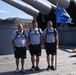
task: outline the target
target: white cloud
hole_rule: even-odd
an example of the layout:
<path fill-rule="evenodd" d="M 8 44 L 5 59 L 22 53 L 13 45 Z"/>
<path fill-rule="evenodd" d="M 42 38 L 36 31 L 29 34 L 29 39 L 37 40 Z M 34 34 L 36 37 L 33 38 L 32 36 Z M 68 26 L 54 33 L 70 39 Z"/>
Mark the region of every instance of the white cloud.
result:
<path fill-rule="evenodd" d="M 9 13 L 9 11 L 5 10 L 0 10 L 0 13 Z"/>

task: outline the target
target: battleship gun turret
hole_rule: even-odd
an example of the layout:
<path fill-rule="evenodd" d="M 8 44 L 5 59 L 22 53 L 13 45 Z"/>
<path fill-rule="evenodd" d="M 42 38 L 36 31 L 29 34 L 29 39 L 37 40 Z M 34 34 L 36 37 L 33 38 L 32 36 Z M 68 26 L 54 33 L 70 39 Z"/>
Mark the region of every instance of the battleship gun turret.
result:
<path fill-rule="evenodd" d="M 42 20 L 43 19 L 42 13 L 39 12 L 40 11 L 31 6 L 21 2 L 17 0 L 1 0 L 23 11 L 24 12 L 34 17 L 35 19 L 37 19 L 39 27 L 43 30 L 46 27 L 46 24 L 45 23 L 44 24 Z M 45 25 L 44 25 L 45 24 Z"/>
<path fill-rule="evenodd" d="M 55 12 L 56 6 L 55 5 L 53 6 L 50 4 L 46 4 L 48 3 L 41 1 L 43 0 L 21 0 L 27 3 L 32 6 L 38 10 L 39 10 L 42 14 L 43 12 L 42 17 L 43 24 L 40 25 L 40 23 L 39 26 L 44 29 L 46 27 L 47 23 L 48 20 L 52 20 L 54 24 L 54 27 L 56 27 L 56 16 L 54 10 Z M 40 21 L 41 18 L 40 17 L 37 18 L 38 24 Z M 41 27 L 41 25 L 42 25 L 42 26 Z"/>
<path fill-rule="evenodd" d="M 36 18 L 37 21 L 38 23 L 38 24 L 41 29 L 44 30 L 45 27 L 46 27 L 47 23 L 48 20 L 52 20 L 54 24 L 54 28 L 56 23 L 56 19 L 55 19 L 56 17 L 55 17 L 55 13 L 52 6 L 40 0 L 21 0 L 24 1 L 29 4 L 29 5 L 26 5 L 26 4 L 22 3 L 17 0 L 2 0 L 7 3 L 23 11 L 26 13 L 34 17 L 34 18 Z M 56 8 L 55 6 L 54 9 Z M 32 5 L 31 7 L 30 5 Z M 34 6 L 32 7 L 32 6 Z"/>

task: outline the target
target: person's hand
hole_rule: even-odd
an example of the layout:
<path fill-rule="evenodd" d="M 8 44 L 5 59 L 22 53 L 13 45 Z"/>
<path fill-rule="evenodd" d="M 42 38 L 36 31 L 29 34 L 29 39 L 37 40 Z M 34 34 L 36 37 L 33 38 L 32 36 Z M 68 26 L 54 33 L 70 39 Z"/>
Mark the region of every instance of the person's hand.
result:
<path fill-rule="evenodd" d="M 29 50 L 29 46 L 26 46 L 26 50 Z"/>
<path fill-rule="evenodd" d="M 56 47 L 58 50 L 58 45 Z"/>
<path fill-rule="evenodd" d="M 17 48 L 13 47 L 13 51 L 16 51 L 16 49 Z"/>
<path fill-rule="evenodd" d="M 42 50 L 44 47 L 44 45 L 42 43 L 41 46 Z"/>

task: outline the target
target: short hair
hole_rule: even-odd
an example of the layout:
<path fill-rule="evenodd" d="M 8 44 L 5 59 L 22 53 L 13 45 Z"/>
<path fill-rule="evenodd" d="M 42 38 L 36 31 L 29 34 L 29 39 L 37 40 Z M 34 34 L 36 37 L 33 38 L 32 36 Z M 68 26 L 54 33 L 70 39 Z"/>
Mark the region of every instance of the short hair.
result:
<path fill-rule="evenodd" d="M 23 26 L 22 24 L 18 24 L 17 26 L 18 26 L 22 25 Z"/>
<path fill-rule="evenodd" d="M 33 20 L 32 23 L 37 22 L 36 20 Z"/>
<path fill-rule="evenodd" d="M 50 22 L 53 27 L 53 22 L 51 21 L 46 22 L 49 23 Z"/>

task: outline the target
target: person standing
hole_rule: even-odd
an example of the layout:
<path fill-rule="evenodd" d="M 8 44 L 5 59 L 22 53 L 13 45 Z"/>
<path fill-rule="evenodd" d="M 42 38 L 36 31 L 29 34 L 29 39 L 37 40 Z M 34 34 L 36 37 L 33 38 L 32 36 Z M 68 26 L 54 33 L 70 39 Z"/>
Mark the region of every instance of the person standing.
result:
<path fill-rule="evenodd" d="M 55 70 L 54 65 L 54 55 L 56 55 L 56 50 L 58 47 L 58 31 L 57 30 L 53 28 L 53 24 L 52 21 L 48 21 L 47 23 L 47 27 L 44 29 L 43 34 L 45 44 L 45 48 L 47 56 L 47 63 L 48 65 L 47 70 L 52 69 L 50 70 Z M 51 67 L 50 64 L 50 54 L 51 56 Z"/>
<path fill-rule="evenodd" d="M 27 34 L 23 29 L 23 25 L 22 24 L 18 24 L 18 30 L 13 33 L 12 38 L 12 43 L 15 59 L 16 57 L 16 65 L 17 69 L 16 67 L 16 72 L 19 72 L 19 60 L 21 57 L 21 65 L 22 69 L 21 67 L 21 72 L 25 72 L 24 65 L 24 60 L 26 57 L 26 52 L 27 38 Z"/>
<path fill-rule="evenodd" d="M 32 23 L 32 27 L 28 29 L 28 33 L 29 45 L 29 51 L 31 55 L 31 59 L 32 65 L 31 71 L 37 70 L 38 72 L 40 70 L 39 66 L 39 62 L 41 54 L 41 44 L 42 46 L 41 40 L 42 36 L 41 33 L 42 35 L 42 30 L 39 28 L 38 27 L 37 21 L 35 20 L 33 20 Z M 35 55 L 36 57 L 36 67 L 35 64 Z"/>

